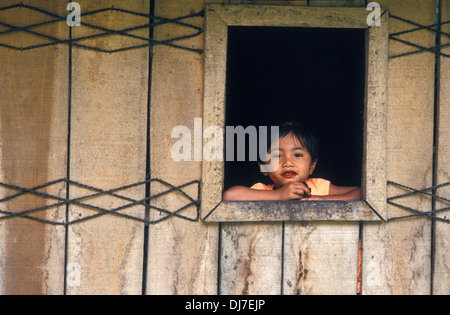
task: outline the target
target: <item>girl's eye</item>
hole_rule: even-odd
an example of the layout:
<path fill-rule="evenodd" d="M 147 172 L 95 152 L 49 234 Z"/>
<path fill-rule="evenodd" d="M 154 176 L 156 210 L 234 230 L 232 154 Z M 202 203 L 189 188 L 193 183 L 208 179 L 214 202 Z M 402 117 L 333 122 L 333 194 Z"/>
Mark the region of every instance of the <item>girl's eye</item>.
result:
<path fill-rule="evenodd" d="M 281 158 L 281 154 L 275 154 L 274 153 L 273 158 Z"/>
<path fill-rule="evenodd" d="M 304 156 L 300 153 L 296 153 L 297 154 L 293 154 L 295 155 L 293 156 L 298 158 Z"/>

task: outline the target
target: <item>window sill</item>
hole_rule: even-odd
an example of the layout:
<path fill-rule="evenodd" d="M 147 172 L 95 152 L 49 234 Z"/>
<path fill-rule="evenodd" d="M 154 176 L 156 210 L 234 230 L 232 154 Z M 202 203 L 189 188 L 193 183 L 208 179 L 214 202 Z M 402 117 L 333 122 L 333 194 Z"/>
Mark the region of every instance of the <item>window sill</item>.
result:
<path fill-rule="evenodd" d="M 249 201 L 222 201 L 207 215 L 203 219 L 204 222 L 212 223 L 213 222 L 278 222 L 289 221 L 293 222 L 300 221 L 357 221 L 372 222 L 383 221 L 366 201 Z"/>

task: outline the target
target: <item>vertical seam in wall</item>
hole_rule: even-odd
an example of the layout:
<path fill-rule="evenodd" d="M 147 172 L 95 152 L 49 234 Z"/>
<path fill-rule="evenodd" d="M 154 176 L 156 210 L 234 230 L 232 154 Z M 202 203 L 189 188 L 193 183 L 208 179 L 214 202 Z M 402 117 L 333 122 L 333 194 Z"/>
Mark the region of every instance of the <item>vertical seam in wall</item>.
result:
<path fill-rule="evenodd" d="M 363 232 L 364 222 L 360 221 L 362 222 L 359 222 L 359 235 L 358 239 L 359 239 L 358 243 L 357 268 L 357 285 L 356 283 L 357 289 L 357 295 L 362 295 L 363 279 L 362 274 L 363 270 L 362 265 L 363 267 Z"/>
<path fill-rule="evenodd" d="M 442 4 L 440 0 L 436 0 L 436 31 L 435 47 L 436 45 L 435 54 L 435 77 L 434 100 L 434 120 L 433 124 L 434 128 L 433 133 L 433 159 L 432 186 L 437 186 L 438 164 L 439 136 L 439 125 L 440 99 L 439 101 L 440 93 L 440 70 L 441 34 L 440 35 L 442 18 Z M 435 254 L 436 244 L 435 240 L 436 234 L 436 226 L 435 213 L 432 214 L 431 235 L 431 244 L 430 267 L 430 294 L 433 295 L 435 263 Z M 436 198 L 432 197 L 432 211 L 436 211 Z M 434 187 L 431 194 L 436 195 L 437 191 Z"/>
<path fill-rule="evenodd" d="M 222 280 L 221 273 L 221 259 L 222 239 L 222 223 L 219 223 L 218 226 L 218 251 L 217 249 L 218 254 L 218 258 L 217 263 L 218 261 L 217 272 L 217 295 L 220 296 L 221 294 L 221 284 Z"/>
<path fill-rule="evenodd" d="M 146 190 L 145 188 L 146 203 L 149 203 L 149 198 L 151 194 L 150 186 L 151 172 L 150 162 L 151 158 L 150 150 L 151 146 L 150 132 L 151 90 L 153 55 L 153 48 L 152 43 L 154 34 L 152 22 L 154 23 L 155 0 L 150 0 L 149 17 L 149 37 L 148 80 L 147 112 L 147 128 L 146 151 Z M 148 258 L 149 236 L 150 224 L 146 221 L 144 229 L 143 260 L 142 289 L 142 296 L 147 294 L 148 266 Z M 150 207 L 146 205 L 145 212 L 145 220 L 150 221 Z"/>
<path fill-rule="evenodd" d="M 67 120 L 68 118 L 67 141 L 67 146 L 66 169 L 66 200 L 69 200 L 70 196 L 70 171 L 71 163 L 70 165 L 71 132 L 71 124 L 72 102 L 72 41 L 72 27 L 69 26 L 69 54 L 68 77 L 68 113 Z M 64 226 L 65 230 L 64 261 L 64 265 L 63 294 L 67 296 L 67 273 L 68 257 L 68 253 L 69 239 L 68 231 L 69 225 L 66 223 L 69 222 L 69 203 L 66 203 L 65 212 L 65 224 Z M 71 0 L 68 1 L 69 4 Z"/>
<path fill-rule="evenodd" d="M 285 221 L 283 221 L 282 224 L 282 235 L 281 254 L 281 282 L 280 295 L 284 295 L 284 274 L 285 248 Z"/>

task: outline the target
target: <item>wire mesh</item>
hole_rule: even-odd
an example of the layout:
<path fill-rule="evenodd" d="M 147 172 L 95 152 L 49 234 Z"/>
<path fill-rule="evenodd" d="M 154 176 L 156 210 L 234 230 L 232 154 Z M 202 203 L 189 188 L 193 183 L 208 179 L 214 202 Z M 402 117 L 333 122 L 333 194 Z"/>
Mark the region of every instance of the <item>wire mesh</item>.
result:
<path fill-rule="evenodd" d="M 186 21 L 193 18 L 204 16 L 204 11 L 198 12 L 172 19 L 150 15 L 145 13 L 138 12 L 117 8 L 106 8 L 87 12 L 83 12 L 79 15 L 83 20 L 82 26 L 94 32 L 93 34 L 76 37 L 67 34 L 65 38 L 60 38 L 49 32 L 45 32 L 43 26 L 51 25 L 62 22 L 66 23 L 67 16 L 62 16 L 34 6 L 19 3 L 14 5 L 4 7 L 0 7 L 0 12 L 12 12 L 17 15 L 13 20 L 23 20 L 19 17 L 28 15 L 31 13 L 39 14 L 45 16 L 45 21 L 38 23 L 21 26 L 16 25 L 0 20 L 0 25 L 4 28 L 0 33 L 0 46 L 20 51 L 42 48 L 43 47 L 62 44 L 70 45 L 74 47 L 105 53 L 112 53 L 158 45 L 165 45 L 201 54 L 203 50 L 184 46 L 178 42 L 191 38 L 196 37 L 203 33 L 203 29 Z M 85 22 L 83 18 L 98 16 L 104 14 L 111 14 L 113 13 L 129 15 L 134 19 L 128 19 L 136 22 L 137 25 L 116 30 L 98 25 L 99 19 L 91 18 L 92 21 L 97 21 L 97 24 L 89 23 Z M 137 30 L 150 29 L 167 24 L 172 24 L 185 29 L 185 34 L 168 38 L 163 40 L 157 40 L 153 38 L 140 36 L 133 33 Z M 91 39 L 95 39 L 107 37 L 111 37 L 113 41 L 117 41 L 117 36 L 134 39 L 133 45 L 110 49 L 98 46 L 98 40 L 93 46 Z M 40 38 L 40 43 L 26 46 L 20 46 L 15 43 L 17 36 L 6 36 L 11 34 L 15 35 L 19 33 L 26 33 Z M 146 23 L 142 24 L 138 24 L 139 20 L 137 17 L 145 18 Z"/>
<path fill-rule="evenodd" d="M 175 186 L 158 179 L 151 179 L 141 182 L 108 190 L 104 190 L 78 182 L 67 179 L 60 179 L 32 188 L 27 188 L 0 182 L 0 187 L 16 191 L 16 193 L 0 199 L 0 207 L 25 195 L 40 196 L 46 200 L 42 206 L 14 212 L 0 209 L 0 221 L 20 217 L 48 224 L 67 226 L 106 215 L 113 215 L 141 222 L 147 224 L 155 224 L 169 218 L 174 217 L 196 222 L 199 218 L 200 195 L 197 199 L 191 197 L 182 190 L 186 187 L 195 184 L 199 193 L 200 181 L 193 181 L 180 186 Z M 84 21 L 82 25 L 95 33 L 79 37 L 69 36 L 62 38 L 44 32 L 42 26 L 65 22 L 67 17 L 33 6 L 19 3 L 11 6 L 0 7 L 0 12 L 12 12 L 25 15 L 33 13 L 45 16 L 44 21 L 38 23 L 21 26 L 16 25 L 0 20 L 0 46 L 14 50 L 21 51 L 36 49 L 48 46 L 64 44 L 73 47 L 111 54 L 123 51 L 158 45 L 164 45 L 201 54 L 203 50 L 181 45 L 181 41 L 201 35 L 204 32 L 202 28 L 187 22 L 190 18 L 204 18 L 204 11 L 190 14 L 171 19 L 118 8 L 105 8 L 93 11 L 83 12 L 80 17 L 93 17 L 113 13 L 130 15 L 138 21 L 137 17 L 144 18 L 147 22 L 116 30 Z M 450 210 L 448 206 L 437 210 L 429 211 L 424 211 L 400 204 L 396 200 L 416 195 L 423 195 L 448 204 L 450 200 L 436 194 L 437 189 L 450 185 L 450 182 L 419 190 L 390 181 L 386 184 L 407 190 L 408 192 L 397 196 L 389 197 L 386 203 L 402 209 L 413 214 L 388 219 L 388 222 L 397 220 L 421 217 L 426 217 L 450 224 L 450 220 L 436 215 Z M 389 18 L 411 25 L 410 29 L 390 34 L 389 39 L 416 49 L 412 51 L 388 57 L 392 59 L 427 52 L 448 58 L 450 55 L 442 52 L 442 48 L 450 47 L 450 43 L 428 47 L 400 38 L 402 35 L 425 30 L 450 38 L 450 34 L 442 31 L 440 26 L 450 24 L 450 21 L 428 25 L 423 25 L 391 14 Z M 97 213 L 72 220 L 53 220 L 35 215 L 67 204 L 90 209 Z M 121 190 L 142 185 L 147 185 L 152 182 L 158 182 L 169 188 L 162 193 L 139 200 L 134 199 L 120 194 Z M 135 31 L 155 28 L 167 24 L 173 24 L 185 29 L 185 34 L 161 40 L 136 35 Z M 42 190 L 61 183 L 65 184 L 69 188 L 75 186 L 89 190 L 91 193 L 81 197 L 70 199 L 42 192 Z M 186 200 L 186 204 L 173 211 L 153 206 L 151 200 L 170 193 L 177 193 Z M 158 220 L 150 220 L 124 213 L 125 210 L 134 206 L 140 206 L 144 209 L 153 209 L 167 214 Z M 110 49 L 98 46 L 96 42 L 88 40 L 110 37 L 112 41 L 116 41 L 118 37 L 131 38 L 136 41 L 133 45 Z M 97 198 L 105 195 L 122 200 L 126 204 L 113 208 L 108 208 L 97 206 L 87 202 L 88 199 Z M 41 43 L 25 46 L 20 46 L 14 41 L 18 36 L 12 36 L 21 33 L 27 33 L 41 39 Z M 192 217 L 183 215 L 183 211 L 192 206 L 196 207 L 196 216 Z M 18 16 L 15 20 L 22 20 Z"/>
<path fill-rule="evenodd" d="M 0 207 L 8 206 L 8 203 L 27 195 L 37 196 L 45 200 L 37 202 L 43 205 L 20 211 L 8 211 L 4 209 L 0 209 L 0 221 L 19 217 L 47 224 L 56 225 L 67 226 L 101 217 L 105 215 L 112 215 L 136 221 L 147 224 L 155 224 L 166 220 L 172 217 L 175 217 L 194 222 L 198 222 L 199 214 L 200 199 L 199 201 L 200 183 L 198 180 L 192 181 L 179 186 L 175 186 L 165 181 L 158 179 L 151 179 L 144 181 L 107 190 L 104 190 L 78 182 L 66 179 L 60 179 L 31 188 L 27 188 L 0 182 L 0 188 L 15 192 L 0 199 Z M 67 221 L 65 219 L 53 220 L 46 218 L 51 216 L 42 215 L 42 213 L 51 211 L 56 208 L 65 209 L 67 205 L 71 205 L 94 211 L 94 214 L 86 215 L 80 218 L 74 218 L 77 216 L 68 215 L 74 219 Z M 164 186 L 166 189 L 159 193 L 137 200 L 119 192 L 128 189 L 146 185 L 150 183 L 158 183 Z M 61 183 L 72 189 L 75 186 L 83 189 L 87 192 L 82 195 L 84 196 L 67 199 L 62 197 L 58 194 L 52 194 L 44 192 Z M 184 200 L 184 205 L 174 211 L 153 205 L 152 201 L 168 194 L 177 194 L 179 200 Z M 123 201 L 121 206 L 102 207 L 95 204 L 94 200 L 106 196 Z M 152 209 L 160 212 L 164 214 L 161 218 L 154 220 L 144 219 L 145 209 Z M 143 216 L 131 215 L 123 212 L 135 206 L 140 206 L 140 212 Z M 193 186 L 197 189 L 197 195 L 194 199 L 182 189 Z M 195 208 L 195 216 L 187 216 L 183 214 L 183 211 L 191 207 Z"/>

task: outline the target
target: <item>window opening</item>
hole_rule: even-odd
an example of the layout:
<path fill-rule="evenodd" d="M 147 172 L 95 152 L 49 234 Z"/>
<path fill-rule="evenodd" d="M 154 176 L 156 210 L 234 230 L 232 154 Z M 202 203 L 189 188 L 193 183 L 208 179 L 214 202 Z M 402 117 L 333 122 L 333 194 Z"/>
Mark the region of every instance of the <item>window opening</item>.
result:
<path fill-rule="evenodd" d="M 226 126 L 268 126 L 293 121 L 308 125 L 320 142 L 319 162 L 312 177 L 324 178 L 339 186 L 361 186 L 361 176 L 363 149 L 363 122 L 365 78 L 365 31 L 360 29 L 305 28 L 281 27 L 228 27 L 228 41 L 226 95 Z M 257 163 L 249 160 L 248 152 L 246 162 L 226 161 L 224 190 L 236 185 L 250 186 L 257 182 L 263 182 L 268 179 L 260 173 Z"/>

